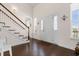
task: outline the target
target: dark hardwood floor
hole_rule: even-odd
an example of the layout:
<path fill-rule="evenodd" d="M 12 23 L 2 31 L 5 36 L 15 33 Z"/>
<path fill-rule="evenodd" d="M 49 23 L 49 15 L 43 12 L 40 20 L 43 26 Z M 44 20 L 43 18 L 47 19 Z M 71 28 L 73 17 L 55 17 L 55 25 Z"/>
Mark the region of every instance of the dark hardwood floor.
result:
<path fill-rule="evenodd" d="M 75 56 L 75 52 L 72 50 L 61 47 L 54 44 L 52 44 L 45 42 L 34 39 L 31 39 L 31 43 L 29 44 L 24 44 L 13 47 L 12 49 L 13 53 L 12 51 L 13 55 L 14 56 Z M 6 51 L 4 55 L 7 56 L 10 54 L 7 52 Z"/>

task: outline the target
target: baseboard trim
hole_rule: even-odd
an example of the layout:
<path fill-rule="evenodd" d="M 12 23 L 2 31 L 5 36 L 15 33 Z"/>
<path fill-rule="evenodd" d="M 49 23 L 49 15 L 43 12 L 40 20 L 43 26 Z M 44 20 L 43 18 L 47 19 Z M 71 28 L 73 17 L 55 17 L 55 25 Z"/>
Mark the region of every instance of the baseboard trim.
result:
<path fill-rule="evenodd" d="M 60 47 L 63 48 L 70 50 L 75 52 L 75 50 L 65 47 L 62 46 L 54 43 L 48 42 L 44 40 L 41 40 L 33 38 L 31 39 L 38 40 L 44 42 L 48 44 L 51 44 L 52 46 L 52 44 Z"/>

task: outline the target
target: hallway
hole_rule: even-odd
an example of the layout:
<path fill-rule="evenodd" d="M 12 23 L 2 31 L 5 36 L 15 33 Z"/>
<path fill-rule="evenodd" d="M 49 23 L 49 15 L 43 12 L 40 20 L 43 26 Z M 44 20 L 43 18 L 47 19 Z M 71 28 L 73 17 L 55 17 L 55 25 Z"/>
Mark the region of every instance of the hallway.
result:
<path fill-rule="evenodd" d="M 6 46 L 10 45 L 10 51 L 11 49 L 11 45 L 12 47 L 13 56 L 74 56 L 75 54 L 76 53 L 72 50 L 75 50 L 76 44 L 79 42 L 76 40 L 73 39 L 75 39 L 72 34 L 71 31 L 72 27 L 71 29 L 71 16 L 70 18 L 71 13 L 70 9 L 71 4 L 69 3 L 65 4 L 67 3 L 60 3 L 62 4 L 57 3 L 53 4 L 54 3 L 41 3 L 35 4 L 37 3 L 31 4 L 32 3 L 26 4 L 28 3 L 23 4 L 11 3 L 10 4 L 0 3 L 0 23 L 1 33 L 0 31 L 1 40 L 0 42 L 3 42 L 0 44 L 1 46 L 1 48 L 3 52 L 4 48 L 3 47 L 9 50 L 8 48 L 5 47 Z M 4 54 L 5 56 L 9 55 L 8 51 L 7 53 L 6 51 Z M 34 38 L 29 40 L 29 36 L 30 37 Z M 43 41 L 38 40 L 36 39 L 40 39 Z M 79 32 L 77 31 L 79 30 L 75 31 L 73 32 Z M 4 42 L 5 42 L 5 46 L 4 46 Z M 77 37 L 75 38 L 77 39 Z M 29 41 L 31 40 L 31 42 Z M 30 42 L 30 45 L 29 43 Z M 50 43 L 47 43 L 48 42 Z M 26 44 L 27 43 L 29 44 Z M 3 46 L 2 45 L 3 43 Z"/>

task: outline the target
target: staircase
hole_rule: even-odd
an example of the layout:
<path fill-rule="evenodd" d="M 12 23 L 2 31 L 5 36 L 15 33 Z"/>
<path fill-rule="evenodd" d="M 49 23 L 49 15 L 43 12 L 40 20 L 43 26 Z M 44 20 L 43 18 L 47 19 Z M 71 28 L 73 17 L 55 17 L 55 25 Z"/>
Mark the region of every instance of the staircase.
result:
<path fill-rule="evenodd" d="M 5 33 L 1 35 L 0 36 L 3 36 L 3 38 L 5 34 L 6 37 L 4 38 L 8 40 L 5 41 L 13 46 L 21 44 L 28 43 L 30 42 L 29 37 L 29 27 L 25 24 L 17 17 L 9 10 L 2 4 L 0 2 L 0 31 L 3 31 Z"/>

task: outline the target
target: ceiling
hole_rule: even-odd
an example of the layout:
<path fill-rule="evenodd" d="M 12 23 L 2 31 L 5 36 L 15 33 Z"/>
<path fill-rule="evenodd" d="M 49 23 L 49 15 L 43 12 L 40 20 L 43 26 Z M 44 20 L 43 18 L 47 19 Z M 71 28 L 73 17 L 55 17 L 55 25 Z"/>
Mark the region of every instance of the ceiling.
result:
<path fill-rule="evenodd" d="M 41 3 L 24 3 L 27 5 L 34 7 L 38 5 L 39 4 Z"/>
<path fill-rule="evenodd" d="M 8 4 L 8 5 L 19 6 L 29 6 L 34 7 L 39 4 L 41 3 L 4 3 L 2 3 L 7 5 Z"/>

